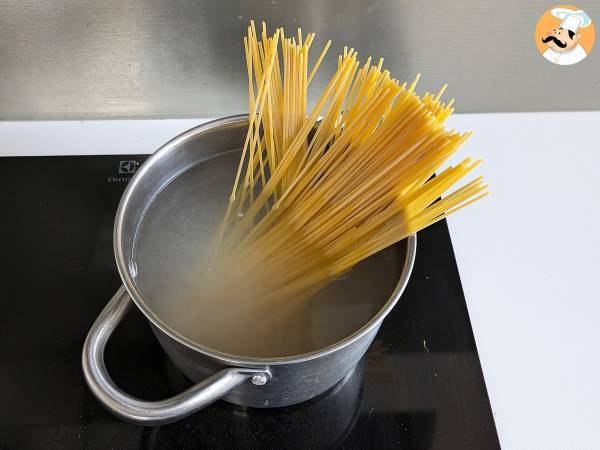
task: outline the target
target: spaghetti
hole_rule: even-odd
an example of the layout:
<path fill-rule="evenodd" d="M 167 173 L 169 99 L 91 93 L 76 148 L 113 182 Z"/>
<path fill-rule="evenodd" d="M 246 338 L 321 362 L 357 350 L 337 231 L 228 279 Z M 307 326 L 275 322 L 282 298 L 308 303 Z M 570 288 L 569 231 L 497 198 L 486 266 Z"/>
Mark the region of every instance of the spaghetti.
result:
<path fill-rule="evenodd" d="M 369 59 L 360 66 L 355 49 L 346 47 L 338 59 L 338 66 L 312 110 L 308 110 L 307 91 L 332 42 L 328 41 L 311 69 L 308 56 L 315 34 L 286 36 L 282 27 L 269 36 L 263 22 L 260 38 L 252 21 L 244 40 L 249 92 L 249 125 L 241 158 L 224 220 L 216 235 L 212 257 L 213 274 L 226 273 L 229 281 L 244 280 L 259 300 L 275 300 L 304 297 L 313 293 L 362 260 L 480 199 L 489 193 L 481 177 L 439 199 L 480 163 L 469 158 L 440 172 L 440 168 L 470 135 L 445 129 L 444 124 L 453 111 L 453 100 L 447 103 L 440 101 L 446 85 L 435 94 L 416 95 L 415 91 L 419 75 L 409 84 L 393 79 L 381 60 L 375 65 Z"/>

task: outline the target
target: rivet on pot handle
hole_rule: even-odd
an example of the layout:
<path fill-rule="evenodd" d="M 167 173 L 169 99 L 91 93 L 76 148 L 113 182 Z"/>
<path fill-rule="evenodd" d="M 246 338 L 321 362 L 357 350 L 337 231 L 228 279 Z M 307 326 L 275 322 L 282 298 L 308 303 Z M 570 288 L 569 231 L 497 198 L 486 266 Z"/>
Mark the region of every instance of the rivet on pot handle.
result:
<path fill-rule="evenodd" d="M 104 362 L 104 351 L 111 334 L 130 308 L 132 301 L 123 285 L 102 311 L 89 332 L 84 345 L 82 359 L 83 370 L 86 381 L 93 393 L 106 408 L 123 419 L 141 425 L 161 425 L 177 421 L 199 410 L 224 396 L 233 388 L 250 379 L 257 384 L 264 384 L 270 379 L 269 369 L 234 368 L 224 369 L 179 394 L 167 399 L 158 401 L 144 401 L 131 396 L 119 389 L 109 375 Z"/>

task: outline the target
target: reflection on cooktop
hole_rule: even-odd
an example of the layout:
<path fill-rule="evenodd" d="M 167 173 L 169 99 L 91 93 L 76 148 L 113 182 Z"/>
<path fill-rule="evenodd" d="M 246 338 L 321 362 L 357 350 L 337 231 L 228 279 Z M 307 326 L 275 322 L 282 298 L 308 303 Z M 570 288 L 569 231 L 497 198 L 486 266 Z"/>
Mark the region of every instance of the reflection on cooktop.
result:
<path fill-rule="evenodd" d="M 92 322 L 120 284 L 112 253 L 112 226 L 117 205 L 127 180 L 118 174 L 121 161 L 144 161 L 144 156 L 90 156 L 70 157 L 0 158 L 0 200 L 6 220 L 0 221 L 0 233 L 6 237 L 1 265 L 4 276 L 0 294 L 0 347 L 3 356 L 0 362 L 0 409 L 0 448 L 43 448 L 130 449 L 145 448 L 392 448 L 415 449 L 442 448 L 500 448 L 446 223 L 442 222 L 420 233 L 415 268 L 405 294 L 383 324 L 376 339 L 359 366 L 335 388 L 308 402 L 288 408 L 259 410 L 218 402 L 180 422 L 163 427 L 145 428 L 123 422 L 106 412 L 91 395 L 83 379 L 80 362 L 82 345 Z M 166 357 L 140 312 L 133 310 L 118 328 L 107 348 L 106 365 L 119 386 L 142 399 L 160 399 L 180 391 L 188 382 Z"/>
<path fill-rule="evenodd" d="M 364 365 L 363 360 L 359 365 L 331 390 L 303 404 L 279 409 L 251 409 L 221 402 L 193 416 L 188 420 L 161 427 L 149 428 L 144 437 L 143 447 L 156 449 L 175 448 L 183 441 L 188 446 L 197 448 L 202 446 L 244 448 L 248 445 L 247 431 L 252 433 L 252 442 L 255 447 L 268 448 L 333 448 L 343 443 L 355 424 L 359 413 Z M 167 362 L 167 372 L 176 392 L 190 385 L 174 366 Z M 242 430 L 245 432 L 223 433 L 223 429 L 230 430 Z"/>

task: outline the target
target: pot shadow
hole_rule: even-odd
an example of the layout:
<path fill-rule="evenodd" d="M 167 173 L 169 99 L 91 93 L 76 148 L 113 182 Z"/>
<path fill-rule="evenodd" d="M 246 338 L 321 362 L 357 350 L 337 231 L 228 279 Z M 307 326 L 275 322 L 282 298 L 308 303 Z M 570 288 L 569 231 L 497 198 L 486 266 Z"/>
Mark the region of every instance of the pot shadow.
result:
<path fill-rule="evenodd" d="M 343 380 L 329 390 L 309 401 L 288 407 L 259 409 L 243 407 L 222 401 L 217 402 L 181 421 L 165 426 L 146 428 L 141 441 L 141 448 L 155 449 L 172 448 L 299 448 L 329 448 L 339 445 L 353 429 L 358 417 L 362 395 L 365 359 L 363 358 Z M 165 357 L 170 385 L 174 391 L 179 392 L 191 385 L 190 381 Z"/>

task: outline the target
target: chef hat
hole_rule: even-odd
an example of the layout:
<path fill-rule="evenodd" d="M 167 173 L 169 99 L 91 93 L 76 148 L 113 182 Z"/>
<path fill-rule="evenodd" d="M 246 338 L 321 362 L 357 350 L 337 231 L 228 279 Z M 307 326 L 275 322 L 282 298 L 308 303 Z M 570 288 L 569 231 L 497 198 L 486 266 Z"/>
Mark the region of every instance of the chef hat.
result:
<path fill-rule="evenodd" d="M 576 33 L 580 27 L 584 28 L 590 25 L 592 19 L 582 10 L 576 10 L 576 11 L 566 8 L 555 8 L 551 10 L 551 14 L 555 17 L 561 19 L 560 27 L 564 29 L 570 30 Z"/>

